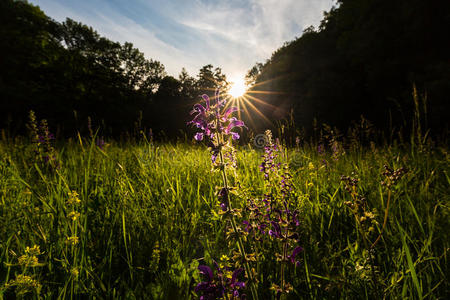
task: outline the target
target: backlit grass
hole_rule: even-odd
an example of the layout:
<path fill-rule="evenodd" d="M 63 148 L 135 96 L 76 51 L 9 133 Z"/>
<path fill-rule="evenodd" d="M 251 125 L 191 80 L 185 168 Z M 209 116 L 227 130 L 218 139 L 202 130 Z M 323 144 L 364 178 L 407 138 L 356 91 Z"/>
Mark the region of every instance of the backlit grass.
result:
<path fill-rule="evenodd" d="M 0 143 L 0 297 L 9 298 L 16 294 L 47 298 L 66 297 L 178 299 L 196 298 L 193 288 L 200 280 L 197 266 L 202 262 L 220 258 L 226 252 L 224 226 L 217 214 L 219 204 L 215 195 L 221 179 L 211 168 L 207 147 L 182 144 L 112 144 L 102 150 L 92 142 L 69 141 L 56 147 L 59 169 L 35 160 L 30 144 L 18 140 Z M 369 298 L 377 294 L 392 298 L 443 298 L 448 291 L 449 207 L 449 155 L 446 148 L 422 149 L 406 146 L 387 146 L 383 148 L 368 148 L 356 147 L 335 159 L 329 154 L 321 155 L 314 145 L 287 150 L 295 191 L 294 203 L 300 210 L 302 251 L 301 263 L 291 281 L 294 287 L 293 298 Z M 367 261 L 368 254 L 353 214 L 343 202 L 352 200 L 340 178 L 345 175 L 359 178 L 358 192 L 364 196 L 378 223 L 368 237 L 373 241 L 381 231 L 388 191 L 381 184 L 384 163 L 393 168 L 406 167 L 409 172 L 393 187 L 387 225 L 373 253 L 373 264 Z M 259 171 L 262 151 L 249 146 L 238 148 L 237 177 L 246 195 L 258 196 L 263 188 L 263 179 Z M 260 282 L 257 289 L 261 299 L 272 297 L 266 282 Z M 257 268 L 260 273 L 270 274 L 276 266 L 263 260 Z M 78 192 L 79 204 L 69 200 L 71 191 Z M 235 199 L 234 207 L 243 207 L 245 199 Z"/>

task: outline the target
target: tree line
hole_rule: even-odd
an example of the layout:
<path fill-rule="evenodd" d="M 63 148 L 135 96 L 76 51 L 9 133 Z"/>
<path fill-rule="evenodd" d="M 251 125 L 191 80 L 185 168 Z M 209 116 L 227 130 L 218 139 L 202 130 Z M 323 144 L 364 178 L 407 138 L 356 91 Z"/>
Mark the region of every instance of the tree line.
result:
<path fill-rule="evenodd" d="M 450 87 L 450 49 L 447 34 L 450 17 L 450 2 L 442 0 L 385 1 L 381 0 L 339 0 L 331 10 L 326 12 L 318 28 L 310 27 L 303 31 L 300 37 L 283 45 L 265 62 L 256 64 L 248 71 L 246 79 L 251 88 L 248 94 L 251 103 L 265 118 L 250 109 L 251 117 L 242 116 L 257 133 L 272 124 L 274 120 L 289 118 L 308 132 L 317 123 L 324 123 L 344 129 L 363 115 L 379 128 L 393 130 L 411 127 L 411 116 L 419 109 L 423 117 L 425 127 L 438 131 L 447 130 Z M 25 133 L 28 112 L 33 109 L 39 118 L 46 118 L 58 136 L 73 136 L 76 132 L 89 133 L 88 118 L 94 129 L 101 128 L 101 135 L 116 137 L 124 133 L 134 134 L 151 129 L 155 134 L 164 131 L 165 136 L 172 137 L 183 134 L 189 117 L 188 112 L 201 93 L 211 93 L 218 85 L 225 91 L 229 86 L 226 76 L 219 67 L 208 65 L 201 68 L 196 76 L 191 76 L 184 68 L 176 78 L 167 74 L 161 62 L 148 58 L 130 43 L 118 43 L 101 36 L 92 28 L 68 18 L 62 23 L 48 17 L 39 8 L 24 1 L 5 0 L 0 2 L 0 127 L 13 135 Z M 419 105 L 413 101 L 413 86 L 417 87 L 421 101 Z"/>
<path fill-rule="evenodd" d="M 255 103 L 261 111 L 270 118 L 286 117 L 291 111 L 296 124 L 311 130 L 315 123 L 325 123 L 342 128 L 347 128 L 353 120 L 358 120 L 361 115 L 375 123 L 377 128 L 388 130 L 410 129 L 412 125 L 413 115 L 420 112 L 423 125 L 437 133 L 448 130 L 450 83 L 450 43 L 448 37 L 450 18 L 450 2 L 438 0 L 425 1 L 421 0 L 395 1 L 373 0 L 339 0 L 333 8 L 325 14 L 318 28 L 308 27 L 300 37 L 283 45 L 265 63 L 258 63 L 247 73 L 247 81 L 253 84 L 253 96 L 260 98 L 266 105 Z M 418 94 L 415 104 L 413 93 L 415 86 Z"/>
<path fill-rule="evenodd" d="M 151 130 L 155 133 L 163 131 L 166 136 L 173 136 L 186 127 L 190 109 L 201 93 L 210 93 L 218 84 L 226 89 L 228 82 L 220 67 L 209 65 L 202 67 L 196 77 L 191 76 L 183 67 L 177 79 L 167 74 L 163 64 L 157 60 L 149 59 L 130 43 L 118 43 L 101 36 L 92 28 L 68 18 L 60 23 L 46 16 L 39 8 L 24 1 L 5 0 L 0 3 L 0 47 L 1 51 L 0 68 L 0 128 L 7 129 L 10 134 L 23 134 L 25 130 L 29 111 L 33 110 L 39 118 L 44 118 L 56 129 L 59 136 L 73 136 L 76 131 L 86 135 L 90 129 L 102 128 L 102 135 L 116 137 L 124 133 L 138 134 L 142 130 Z"/>

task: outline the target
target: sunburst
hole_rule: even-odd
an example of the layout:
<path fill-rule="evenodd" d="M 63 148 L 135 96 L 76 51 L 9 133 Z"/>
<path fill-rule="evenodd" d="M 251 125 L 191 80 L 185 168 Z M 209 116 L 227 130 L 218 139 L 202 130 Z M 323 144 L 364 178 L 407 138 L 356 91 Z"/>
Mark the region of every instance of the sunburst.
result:
<path fill-rule="evenodd" d="M 231 87 L 228 93 L 234 98 L 238 98 L 244 96 L 245 92 L 246 94 L 247 87 L 244 82 L 243 78 L 237 78 L 232 81 Z"/>
<path fill-rule="evenodd" d="M 228 102 L 227 106 L 234 106 L 238 107 L 238 118 L 241 119 L 243 113 L 248 119 L 249 122 L 254 125 L 254 117 L 262 119 L 267 124 L 271 124 L 273 123 L 260 109 L 264 107 L 269 110 L 275 110 L 279 108 L 271 104 L 270 104 L 259 98 L 259 96 L 268 95 L 285 94 L 281 92 L 266 91 L 262 90 L 254 90 L 255 87 L 268 84 L 271 80 L 261 82 L 252 87 L 253 89 L 246 86 L 243 77 L 235 77 L 233 78 L 231 87 L 227 94 L 222 95 L 222 97 L 230 98 L 230 102 Z"/>

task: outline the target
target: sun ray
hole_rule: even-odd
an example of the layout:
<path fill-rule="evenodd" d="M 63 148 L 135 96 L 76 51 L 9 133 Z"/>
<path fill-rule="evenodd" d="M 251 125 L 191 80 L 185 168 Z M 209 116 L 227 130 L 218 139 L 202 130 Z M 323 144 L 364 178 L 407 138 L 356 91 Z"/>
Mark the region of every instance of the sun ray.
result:
<path fill-rule="evenodd" d="M 245 99 L 246 99 L 245 103 L 249 105 L 251 109 L 252 109 L 267 122 L 271 124 L 272 124 L 272 121 L 271 121 L 257 108 L 251 103 L 250 99 L 248 99 L 246 98 L 250 95 L 245 95 Z"/>
<path fill-rule="evenodd" d="M 246 97 L 258 103 L 269 107 L 273 109 L 277 109 L 277 107 L 276 106 L 266 102 L 260 99 L 249 94 L 247 94 Z"/>

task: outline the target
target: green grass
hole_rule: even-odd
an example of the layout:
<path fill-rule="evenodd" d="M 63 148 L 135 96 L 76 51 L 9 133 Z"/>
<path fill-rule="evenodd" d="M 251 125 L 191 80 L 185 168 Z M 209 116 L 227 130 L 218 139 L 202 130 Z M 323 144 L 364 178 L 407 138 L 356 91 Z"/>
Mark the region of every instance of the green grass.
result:
<path fill-rule="evenodd" d="M 60 168 L 55 171 L 35 161 L 30 144 L 20 141 L 0 143 L 0 299 L 12 297 L 21 289 L 30 290 L 25 296 L 33 298 L 118 298 L 181 299 L 196 298 L 193 288 L 201 279 L 197 269 L 198 264 L 232 254 L 225 245 L 225 226 L 217 212 L 216 187 L 221 185 L 220 174 L 211 171 L 210 156 L 205 147 L 180 144 L 111 145 L 103 152 L 91 143 L 70 141 L 57 147 Z M 449 149 L 441 148 L 419 152 L 417 148 L 393 146 L 373 149 L 358 147 L 335 160 L 326 155 L 328 166 L 324 168 L 314 146 L 288 150 L 295 189 L 294 204 L 301 210 L 300 243 L 305 249 L 301 263 L 290 276 L 294 289 L 291 298 L 318 299 L 340 299 L 385 297 L 395 299 L 443 299 L 448 295 L 449 207 Z M 368 261 L 369 256 L 352 213 L 343 202 L 351 200 L 340 179 L 341 175 L 357 176 L 360 180 L 358 192 L 366 197 L 368 207 L 377 211 L 378 224 L 368 239 L 372 241 L 377 237 L 383 222 L 387 193 L 381 183 L 384 163 L 394 168 L 405 166 L 410 170 L 393 189 L 387 226 L 373 254 L 373 264 Z M 262 152 L 247 146 L 238 149 L 237 178 L 246 192 L 260 197 L 264 184 L 258 167 Z M 34 245 L 40 246 L 37 266 L 19 264 L 19 258 Z M 267 257 L 258 264 L 258 271 L 266 278 L 275 273 L 276 264 Z M 260 299 L 270 299 L 269 282 L 261 281 L 259 285 Z M 81 204 L 67 205 L 68 191 L 78 191 Z M 21 273 L 30 276 L 35 285 L 13 284 Z M 79 242 L 74 245 L 66 241 L 69 236 L 78 236 Z M 81 216 L 74 221 L 68 217 L 73 210 L 79 212 Z M 244 199 L 235 198 L 235 207 L 244 206 Z"/>

